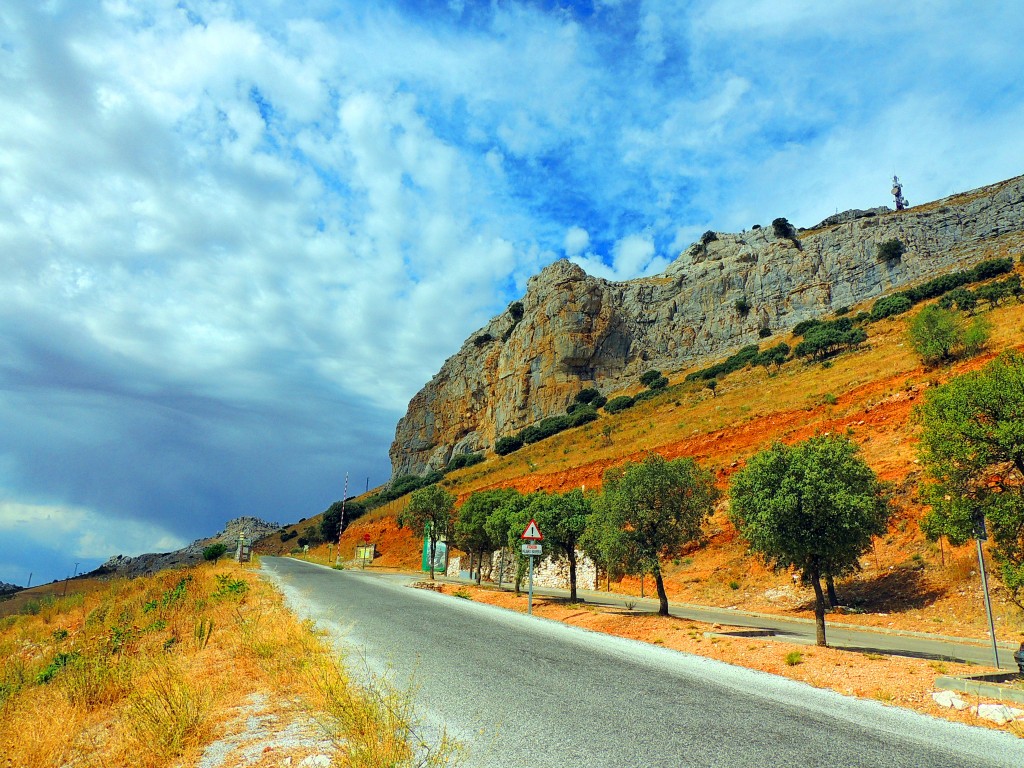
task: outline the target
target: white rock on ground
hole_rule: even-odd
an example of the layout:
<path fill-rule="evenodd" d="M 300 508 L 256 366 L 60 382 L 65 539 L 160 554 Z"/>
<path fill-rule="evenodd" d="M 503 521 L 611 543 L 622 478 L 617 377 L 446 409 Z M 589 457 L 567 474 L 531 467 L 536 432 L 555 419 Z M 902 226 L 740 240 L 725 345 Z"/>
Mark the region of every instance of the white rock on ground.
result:
<path fill-rule="evenodd" d="M 994 722 L 1000 725 L 1010 722 L 1024 715 L 1024 710 L 1009 707 L 1002 704 L 979 704 L 976 711 L 978 717 L 984 719 Z"/>
<path fill-rule="evenodd" d="M 967 703 L 952 691 L 946 690 L 932 692 L 932 698 L 938 705 L 949 708 L 954 708 L 961 711 L 967 707 Z"/>

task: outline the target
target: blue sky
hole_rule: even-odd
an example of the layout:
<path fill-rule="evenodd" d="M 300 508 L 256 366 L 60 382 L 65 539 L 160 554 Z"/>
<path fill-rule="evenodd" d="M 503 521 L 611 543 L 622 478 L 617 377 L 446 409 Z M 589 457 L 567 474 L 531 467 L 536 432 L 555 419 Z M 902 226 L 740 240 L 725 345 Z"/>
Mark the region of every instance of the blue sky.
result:
<path fill-rule="evenodd" d="M 568 256 L 593 274 L 618 280 L 659 272 L 705 230 L 736 231 L 783 216 L 805 227 L 840 209 L 889 204 L 889 179 L 898 172 L 913 204 L 1024 173 L 1024 15 L 1015 1 L 914 3 L 706 0 L 699 2 L 414 2 L 89 0 L 8 0 L 0 15 L 0 581 L 39 583 L 94 567 L 113 554 L 172 549 L 219 530 L 227 519 L 246 513 L 285 523 L 315 514 L 340 497 L 346 472 L 355 491 L 388 479 L 387 447 L 410 398 L 474 330 L 524 292 L 526 279 L 554 260 Z"/>

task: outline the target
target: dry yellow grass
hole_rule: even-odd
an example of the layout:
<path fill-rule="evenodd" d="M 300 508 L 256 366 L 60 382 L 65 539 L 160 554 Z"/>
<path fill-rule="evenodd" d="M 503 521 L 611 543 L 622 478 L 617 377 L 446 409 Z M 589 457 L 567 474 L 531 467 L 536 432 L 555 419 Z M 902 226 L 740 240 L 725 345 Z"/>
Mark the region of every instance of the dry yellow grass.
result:
<path fill-rule="evenodd" d="M 34 768 L 134 765 L 149 768 L 194 764 L 241 702 L 258 691 L 298 703 L 334 744 L 334 766 L 446 765 L 455 752 L 447 741 L 426 749 L 415 737 L 415 723 L 408 696 L 382 683 L 364 688 L 352 683 L 333 651 L 311 624 L 300 622 L 284 607 L 279 594 L 247 569 L 230 564 L 171 571 L 130 581 L 114 580 L 103 589 L 62 597 L 48 596 L 0 620 L 0 751 L 7 767 Z"/>

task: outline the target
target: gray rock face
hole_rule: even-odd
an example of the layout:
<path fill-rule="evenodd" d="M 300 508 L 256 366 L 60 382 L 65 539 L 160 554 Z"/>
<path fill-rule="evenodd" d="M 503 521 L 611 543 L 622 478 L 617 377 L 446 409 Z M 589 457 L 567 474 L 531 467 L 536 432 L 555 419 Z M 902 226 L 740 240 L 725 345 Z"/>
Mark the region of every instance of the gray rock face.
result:
<path fill-rule="evenodd" d="M 497 439 L 564 410 L 581 388 L 594 385 L 606 394 L 633 383 L 645 369 L 676 371 L 760 341 L 759 330 L 783 331 L 799 323 L 997 255 L 1019 256 L 1024 249 L 1024 176 L 900 212 L 874 208 L 868 215 L 844 216 L 798 235 L 797 241 L 777 238 L 770 227 L 735 234 L 717 233 L 717 240 L 691 245 L 661 275 L 615 283 L 586 275 L 582 269 L 562 259 L 530 279 L 519 313 L 514 305 L 473 334 L 411 401 L 406 415 L 399 421 L 390 454 L 394 476 L 444 467 L 453 454 L 491 449 Z M 891 239 L 899 239 L 907 249 L 899 261 L 878 260 L 878 246 Z M 744 315 L 736 307 L 741 298 L 750 308 Z"/>
<path fill-rule="evenodd" d="M 201 562 L 203 550 L 211 544 L 222 543 L 228 547 L 228 557 L 233 553 L 240 533 L 244 533 L 247 541 L 253 543 L 279 530 L 278 524 L 267 522 L 255 517 L 246 516 L 233 519 L 227 522 L 224 530 L 210 538 L 196 540 L 180 550 L 163 553 L 146 553 L 134 557 L 121 554 L 110 557 L 96 572 L 104 574 L 115 573 L 124 576 L 136 576 L 158 572 L 165 569 L 194 565 Z"/>

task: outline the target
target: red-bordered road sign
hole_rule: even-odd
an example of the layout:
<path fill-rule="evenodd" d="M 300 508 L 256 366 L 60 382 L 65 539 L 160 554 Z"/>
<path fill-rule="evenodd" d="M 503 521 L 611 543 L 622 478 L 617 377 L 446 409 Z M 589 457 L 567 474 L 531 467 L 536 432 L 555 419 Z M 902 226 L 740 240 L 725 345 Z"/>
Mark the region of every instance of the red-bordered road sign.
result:
<path fill-rule="evenodd" d="M 531 519 L 527 527 L 521 537 L 523 540 L 534 541 L 542 541 L 543 537 L 535 520 Z"/>

